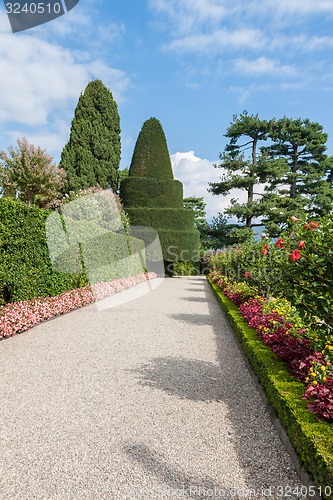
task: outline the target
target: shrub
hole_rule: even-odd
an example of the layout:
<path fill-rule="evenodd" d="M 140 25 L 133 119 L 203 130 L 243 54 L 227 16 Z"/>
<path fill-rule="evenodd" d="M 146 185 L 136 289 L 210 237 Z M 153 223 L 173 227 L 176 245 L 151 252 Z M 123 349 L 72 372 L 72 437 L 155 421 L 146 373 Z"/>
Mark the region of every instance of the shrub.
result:
<path fill-rule="evenodd" d="M 199 274 L 200 272 L 200 266 L 191 261 L 186 262 L 182 262 L 176 261 L 173 266 L 173 272 L 175 276 L 195 276 Z"/>

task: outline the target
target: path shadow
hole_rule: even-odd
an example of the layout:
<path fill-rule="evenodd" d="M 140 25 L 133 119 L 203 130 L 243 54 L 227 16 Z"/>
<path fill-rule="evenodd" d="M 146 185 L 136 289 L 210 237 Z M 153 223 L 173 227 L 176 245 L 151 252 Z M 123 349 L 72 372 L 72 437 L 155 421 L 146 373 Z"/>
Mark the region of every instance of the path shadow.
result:
<path fill-rule="evenodd" d="M 139 383 L 163 391 L 170 395 L 195 401 L 223 401 L 228 410 L 227 416 L 233 428 L 235 451 L 250 489 L 257 485 L 267 489 L 273 485 L 297 487 L 297 476 L 289 460 L 288 468 L 280 464 L 283 446 L 273 427 L 262 399 L 255 385 L 250 372 L 243 358 L 240 347 L 215 296 L 206 281 L 205 292 L 210 314 L 170 314 L 173 319 L 195 325 L 209 325 L 214 332 L 218 365 L 198 360 L 169 357 L 152 359 L 149 364 L 144 365 L 135 370 Z M 286 484 L 281 483 L 283 477 Z"/>
<path fill-rule="evenodd" d="M 150 363 L 142 366 L 137 370 L 131 370 L 136 374 L 140 384 L 164 391 L 171 395 L 175 395 L 183 399 L 188 399 L 196 401 L 214 401 L 221 400 L 223 396 L 221 384 L 221 372 L 218 366 L 208 362 L 178 358 L 167 357 L 167 358 L 153 358 Z"/>
<path fill-rule="evenodd" d="M 213 325 L 213 321 L 210 315 L 202 314 L 197 314 L 193 313 L 189 314 L 182 313 L 178 313 L 176 314 L 170 314 L 169 317 L 174 319 L 188 324 L 188 323 L 196 325 Z"/>
<path fill-rule="evenodd" d="M 126 443 L 123 449 L 132 462 L 140 465 L 149 476 L 153 475 L 159 484 L 156 489 L 156 493 L 152 490 L 148 491 L 148 486 L 144 492 L 148 495 L 140 497 L 149 499 L 154 498 L 215 498 L 235 499 L 235 488 L 217 484 L 212 478 L 203 474 L 198 476 L 190 474 L 182 470 L 178 467 L 169 465 L 166 460 L 162 455 L 151 449 L 143 443 Z M 136 498 L 134 491 L 133 498 Z"/>
<path fill-rule="evenodd" d="M 182 300 L 192 302 L 203 302 L 207 303 L 208 301 L 208 299 L 203 297 L 196 297 L 198 298 L 192 297 L 185 297 L 187 298 L 182 298 Z"/>

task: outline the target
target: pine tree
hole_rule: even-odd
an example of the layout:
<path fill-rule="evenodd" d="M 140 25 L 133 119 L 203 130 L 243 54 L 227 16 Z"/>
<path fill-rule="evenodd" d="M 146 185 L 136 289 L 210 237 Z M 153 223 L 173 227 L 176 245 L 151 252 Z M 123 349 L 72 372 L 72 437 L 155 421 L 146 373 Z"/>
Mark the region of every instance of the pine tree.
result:
<path fill-rule="evenodd" d="M 105 189 L 112 188 L 116 191 L 118 187 L 118 173 L 121 149 L 120 136 L 120 121 L 117 104 L 108 88 L 99 80 L 94 80 L 88 84 L 84 92 L 80 97 L 74 113 L 69 140 L 62 152 L 60 165 L 67 173 L 67 180 L 65 191 L 76 191 L 94 186 L 99 186 Z"/>
<path fill-rule="evenodd" d="M 260 119 L 258 115 L 250 115 L 245 111 L 238 117 L 236 114 L 225 135 L 230 140 L 226 147 L 224 152 L 220 154 L 221 164 L 215 166 L 215 167 L 224 169 L 226 173 L 221 176 L 221 182 L 209 183 L 210 187 L 209 191 L 217 195 L 219 194 L 226 195 L 233 189 L 240 189 L 245 191 L 247 195 L 247 199 L 245 203 L 240 203 L 235 199 L 232 200 L 230 208 L 226 209 L 225 213 L 236 217 L 240 222 L 245 223 L 246 235 L 254 226 L 261 226 L 261 223 L 254 223 L 253 220 L 261 215 L 258 206 L 259 201 L 255 199 L 255 195 L 262 196 L 262 194 L 255 191 L 256 187 L 265 183 L 271 178 L 279 177 L 283 168 L 283 162 L 275 161 L 268 161 L 267 156 L 260 154 L 259 146 L 262 141 L 266 141 L 275 120 L 268 121 Z M 251 154 L 245 155 L 246 150 Z"/>
<path fill-rule="evenodd" d="M 155 118 L 151 118 L 144 123 L 136 143 L 129 172 L 129 177 L 121 182 L 120 193 L 124 206 L 133 226 L 140 226 L 151 227 L 157 230 L 161 243 L 166 269 L 170 262 L 192 260 L 199 259 L 199 233 L 195 228 L 193 211 L 183 207 L 183 187 L 181 182 L 174 180 L 172 168 L 165 135 L 161 123 Z"/>
<path fill-rule="evenodd" d="M 331 163 L 325 153 L 328 136 L 323 131 L 323 127 L 318 123 L 312 122 L 308 119 L 293 119 L 285 117 L 276 121 L 269 134 L 273 144 L 263 149 L 263 153 L 267 155 L 273 160 L 284 162 L 285 168 L 284 174 L 272 180 L 266 188 L 266 195 L 262 198 L 260 211 L 265 215 L 263 221 L 272 235 L 277 235 L 283 226 L 286 226 L 291 215 L 298 215 L 305 212 L 309 214 L 323 214 L 332 208 L 332 199 L 330 179 L 330 167 Z"/>

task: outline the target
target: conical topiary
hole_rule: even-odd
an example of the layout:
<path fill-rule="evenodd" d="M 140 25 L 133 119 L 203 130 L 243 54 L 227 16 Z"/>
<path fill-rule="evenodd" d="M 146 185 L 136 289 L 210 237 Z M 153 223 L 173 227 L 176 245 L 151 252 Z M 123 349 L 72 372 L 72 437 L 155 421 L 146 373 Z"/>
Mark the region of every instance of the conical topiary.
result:
<path fill-rule="evenodd" d="M 168 264 L 169 262 L 180 261 L 199 260 L 199 233 L 195 228 L 193 211 L 183 207 L 183 187 L 181 182 L 174 179 L 169 153 L 165 136 L 161 123 L 155 118 L 151 118 L 144 123 L 136 143 L 130 168 L 128 178 L 121 182 L 120 195 L 133 226 L 144 226 L 151 227 L 157 230 L 161 243 L 164 261 Z"/>

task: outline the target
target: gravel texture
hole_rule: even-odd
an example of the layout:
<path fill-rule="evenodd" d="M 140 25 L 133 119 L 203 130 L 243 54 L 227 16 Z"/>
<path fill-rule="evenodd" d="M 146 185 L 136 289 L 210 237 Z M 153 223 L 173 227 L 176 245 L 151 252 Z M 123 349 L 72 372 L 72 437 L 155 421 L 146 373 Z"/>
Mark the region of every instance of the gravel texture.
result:
<path fill-rule="evenodd" d="M 224 316 L 204 277 L 167 279 L 150 293 L 110 309 L 99 310 L 93 305 L 38 326 L 22 335 L 0 342 L 0 362 L 2 378 L 0 389 L 0 499 L 112 499 L 197 498 L 254 499 L 304 498 L 296 493 L 302 486 L 272 424 Z"/>

